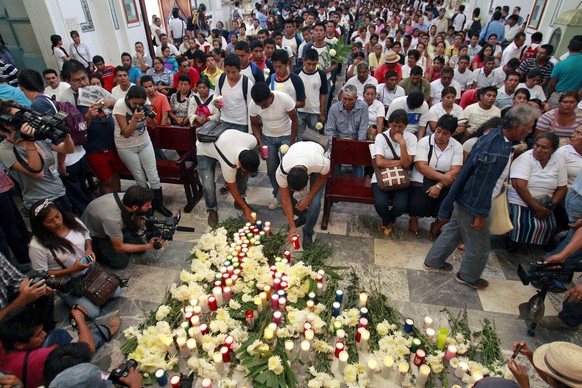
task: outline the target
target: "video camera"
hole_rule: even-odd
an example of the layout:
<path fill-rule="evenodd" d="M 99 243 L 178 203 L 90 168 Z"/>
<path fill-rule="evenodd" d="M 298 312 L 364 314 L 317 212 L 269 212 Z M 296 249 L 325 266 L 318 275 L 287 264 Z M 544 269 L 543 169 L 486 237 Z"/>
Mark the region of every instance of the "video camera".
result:
<path fill-rule="evenodd" d="M 191 232 L 196 230 L 192 227 L 180 227 L 178 224 L 181 218 L 181 211 L 180 211 L 174 216 L 168 217 L 164 220 L 161 220 L 153 216 L 149 216 L 145 217 L 145 230 L 144 235 L 146 242 L 154 238 L 160 238 L 171 242 L 176 231 Z"/>
<path fill-rule="evenodd" d="M 136 111 L 139 112 L 145 112 L 146 117 L 147 117 L 153 120 L 156 118 L 156 113 L 152 110 L 150 106 L 145 104 L 136 108 Z"/>
<path fill-rule="evenodd" d="M 37 271 L 30 276 L 29 275 L 30 282 L 29 286 L 32 286 L 40 281 L 45 280 L 45 284 L 49 287 L 56 290 L 60 291 L 64 293 L 68 293 L 73 289 L 72 277 L 55 277 L 49 275 L 48 271 Z"/>
<path fill-rule="evenodd" d="M 47 139 L 51 140 L 52 144 L 57 145 L 62 142 L 70 131 L 63 123 L 68 115 L 66 113 L 60 112 L 53 114 L 42 115 L 29 107 L 13 102 L 11 106 L 20 110 L 14 114 L 0 114 L 0 125 L 8 125 L 16 129 L 21 139 L 28 140 L 43 140 Z M 26 123 L 35 129 L 35 134 L 32 138 L 20 132 L 20 127 Z"/>
<path fill-rule="evenodd" d="M 120 381 L 120 379 L 128 376 L 131 368 L 137 369 L 138 363 L 133 359 L 129 359 L 121 364 L 110 373 L 108 379 L 112 381 L 114 385 L 129 386 L 124 383 Z"/>

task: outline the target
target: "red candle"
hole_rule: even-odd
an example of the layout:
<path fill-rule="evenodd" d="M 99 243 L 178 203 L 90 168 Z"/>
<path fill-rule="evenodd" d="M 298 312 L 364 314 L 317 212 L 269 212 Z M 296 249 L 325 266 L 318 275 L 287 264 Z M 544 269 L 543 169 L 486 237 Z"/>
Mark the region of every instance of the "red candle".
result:
<path fill-rule="evenodd" d="M 277 294 L 273 294 L 271 300 L 273 310 L 274 309 L 278 309 L 279 307 L 279 295 Z"/>
<path fill-rule="evenodd" d="M 415 365 L 419 367 L 423 362 L 426 356 L 426 352 L 422 349 L 418 349 L 416 352 L 413 362 L 414 364 Z"/>
<path fill-rule="evenodd" d="M 279 278 L 275 278 L 273 281 L 273 286 L 275 290 L 279 290 L 280 288 L 281 283 L 281 279 Z"/>
<path fill-rule="evenodd" d="M 281 281 L 280 285 L 280 289 L 286 289 L 288 287 L 288 283 L 284 281 Z"/>
<path fill-rule="evenodd" d="M 230 350 L 227 346 L 223 346 L 221 349 L 222 361 L 225 363 L 230 362 Z"/>
<path fill-rule="evenodd" d="M 233 283 L 233 285 L 237 283 L 236 282 L 239 276 L 240 275 L 236 274 L 236 270 L 235 269 L 235 274 L 231 276 L 230 280 L 231 279 Z"/>
<path fill-rule="evenodd" d="M 284 256 L 290 263 L 291 259 L 291 252 L 289 250 L 285 250 L 284 252 Z"/>
<path fill-rule="evenodd" d="M 367 329 L 360 327 L 359 327 L 356 332 L 356 342 L 358 342 L 359 343 L 361 339 L 362 332 Z"/>
<path fill-rule="evenodd" d="M 345 346 L 344 345 L 343 343 L 338 341 L 335 345 L 335 357 L 338 358 L 339 358 L 339 354 L 343 351 Z"/>
<path fill-rule="evenodd" d="M 208 325 L 206 324 L 201 324 L 199 327 L 202 335 L 204 335 L 208 334 L 209 330 Z"/>
<path fill-rule="evenodd" d="M 368 319 L 366 318 L 360 318 L 359 322 L 358 323 L 358 328 L 361 327 L 368 329 Z"/>
<path fill-rule="evenodd" d="M 223 273 L 222 276 L 222 280 L 223 284 L 225 283 L 226 279 L 227 279 L 231 276 L 227 273 Z"/>
<path fill-rule="evenodd" d="M 318 283 L 322 283 L 323 281 L 323 276 L 319 274 L 317 276 L 317 281 Z"/>
<path fill-rule="evenodd" d="M 265 226 L 264 229 L 264 230 L 266 237 L 270 237 L 271 233 L 270 231 L 270 227 L 269 226 Z"/>
<path fill-rule="evenodd" d="M 222 281 L 220 280 L 216 280 L 214 283 L 214 287 L 222 287 Z"/>
<path fill-rule="evenodd" d="M 225 301 L 229 301 L 231 299 L 232 295 L 232 291 L 230 287 L 224 287 L 223 292 L 223 297 Z"/>
<path fill-rule="evenodd" d="M 276 325 L 279 326 L 281 322 L 282 313 L 279 311 L 275 311 L 273 314 L 273 320 Z"/>
<path fill-rule="evenodd" d="M 292 239 L 292 241 L 294 249 L 299 249 L 300 247 L 299 241 L 299 237 L 297 236 L 293 236 Z"/>
<path fill-rule="evenodd" d="M 180 382 L 181 378 L 179 374 L 175 374 L 171 376 L 170 381 L 172 388 L 180 388 Z"/>
<path fill-rule="evenodd" d="M 209 296 L 208 299 L 208 305 L 211 311 L 216 311 L 218 307 L 216 297 L 212 296 Z"/>
<path fill-rule="evenodd" d="M 234 267 L 235 266 L 231 265 L 227 267 L 227 272 L 229 275 L 233 275 L 234 271 Z"/>
<path fill-rule="evenodd" d="M 246 256 L 247 255 L 243 252 L 239 252 L 238 255 L 239 260 L 241 260 L 245 258 Z"/>
<path fill-rule="evenodd" d="M 184 319 L 188 321 L 190 321 L 193 315 L 193 312 L 186 312 L 184 315 Z"/>
<path fill-rule="evenodd" d="M 231 348 L 233 343 L 234 343 L 234 341 L 233 337 L 229 335 L 225 339 L 225 344 L 229 349 Z"/>

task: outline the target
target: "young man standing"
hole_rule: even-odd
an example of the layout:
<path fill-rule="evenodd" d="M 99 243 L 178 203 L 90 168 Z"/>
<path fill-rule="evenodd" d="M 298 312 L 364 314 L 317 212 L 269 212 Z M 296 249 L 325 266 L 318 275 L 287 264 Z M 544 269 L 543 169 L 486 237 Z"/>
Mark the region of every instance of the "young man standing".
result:
<path fill-rule="evenodd" d="M 267 80 L 270 89 L 282 91 L 289 95 L 295 102 L 295 107 L 298 108 L 305 106 L 305 90 L 304 83 L 298 75 L 290 72 L 289 65 L 290 59 L 286 50 L 278 49 L 273 52 L 272 61 L 275 73 L 271 74 Z"/>
<path fill-rule="evenodd" d="M 318 54 L 316 50 L 310 48 L 306 53 L 303 59 L 303 68 L 295 70 L 305 86 L 305 106 L 297 108 L 298 114 L 298 131 L 297 138 L 301 139 L 304 132 L 307 127 L 315 129 L 317 122 L 324 123 L 326 115 L 326 103 L 328 91 L 328 83 L 324 72 L 317 68 L 318 60 Z"/>
<path fill-rule="evenodd" d="M 231 129 L 236 129 L 243 132 L 248 132 L 248 105 L 250 101 L 250 91 L 253 85 L 246 75 L 240 74 L 241 62 L 239 57 L 234 54 L 228 54 L 224 60 L 224 73 L 218 78 L 218 82 L 215 86 L 215 96 L 214 101 L 215 107 L 221 109 L 221 121 L 229 124 Z"/>
<path fill-rule="evenodd" d="M 249 44 L 245 41 L 240 41 L 235 44 L 235 52 L 236 56 L 240 59 L 240 70 L 241 74 L 246 75 L 253 84 L 260 82 L 264 82 L 265 78 L 263 72 L 257 65 L 250 61 L 250 56 L 251 52 Z"/>

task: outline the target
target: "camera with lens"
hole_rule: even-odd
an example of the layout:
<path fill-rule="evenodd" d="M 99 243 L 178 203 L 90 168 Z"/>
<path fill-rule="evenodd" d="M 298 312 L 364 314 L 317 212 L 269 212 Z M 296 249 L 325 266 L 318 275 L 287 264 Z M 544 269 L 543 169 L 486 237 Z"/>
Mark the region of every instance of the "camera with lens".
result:
<path fill-rule="evenodd" d="M 37 271 L 30 276 L 29 275 L 30 282 L 29 286 L 31 286 L 45 279 L 45 284 L 49 287 L 56 290 L 60 291 L 64 293 L 68 293 L 73 289 L 72 277 L 55 277 L 49 275 L 48 271 Z"/>
<path fill-rule="evenodd" d="M 539 261 L 528 264 L 519 264 L 517 274 L 524 285 L 528 285 L 531 283 L 541 286 L 550 286 L 558 282 L 563 283 L 567 283 L 571 282 L 577 266 L 581 267 L 577 270 L 582 270 L 582 266 L 582 265 L 566 265 L 563 263 L 550 263 L 545 265 L 543 261 Z"/>
<path fill-rule="evenodd" d="M 111 372 L 108 378 L 110 380 L 116 385 L 129 386 L 120 381 L 120 379 L 128 376 L 131 368 L 136 369 L 138 364 L 134 359 L 129 359 L 121 364 Z"/>
<path fill-rule="evenodd" d="M 195 229 L 191 227 L 182 227 L 178 226 L 181 216 L 181 210 L 176 215 L 171 217 L 167 217 L 165 220 L 161 220 L 153 216 L 149 216 L 145 218 L 145 231 L 144 235 L 146 242 L 154 238 L 160 238 L 171 242 L 176 231 L 193 232 Z"/>
<path fill-rule="evenodd" d="M 142 112 L 143 111 L 148 118 L 152 119 L 152 120 L 156 118 L 156 113 L 152 110 L 150 106 L 144 104 L 136 108 L 137 113 L 138 112 Z"/>
<path fill-rule="evenodd" d="M 64 125 L 63 121 L 67 118 L 67 114 L 63 112 L 59 112 L 55 114 L 51 114 L 43 115 L 26 106 L 13 102 L 12 101 L 11 106 L 20 110 L 14 114 L 5 113 L 0 115 L 0 125 L 7 125 L 16 129 L 21 139 L 28 140 L 44 140 L 48 139 L 55 145 L 61 144 L 70 130 Z M 33 137 L 23 134 L 20 130 L 21 126 L 26 123 L 36 130 Z"/>

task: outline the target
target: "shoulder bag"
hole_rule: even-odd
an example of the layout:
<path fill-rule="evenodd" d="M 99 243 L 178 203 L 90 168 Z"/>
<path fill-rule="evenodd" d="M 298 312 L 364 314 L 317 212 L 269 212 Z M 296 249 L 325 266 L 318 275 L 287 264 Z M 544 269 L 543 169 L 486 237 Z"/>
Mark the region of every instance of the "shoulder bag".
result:
<path fill-rule="evenodd" d="M 377 180 L 378 187 L 384 191 L 393 191 L 407 188 L 410 183 L 409 172 L 402 165 L 385 168 L 378 167 L 374 157 L 372 157 L 372 162 Z M 384 132 L 378 135 L 384 136 L 388 145 L 392 152 L 395 160 L 401 159 L 397 155 L 389 139 Z"/>
<path fill-rule="evenodd" d="M 507 198 L 506 181 L 505 181 L 500 194 L 492 200 L 491 208 L 489 216 L 489 233 L 492 235 L 502 235 L 511 231 L 514 227 L 510 218 Z"/>

